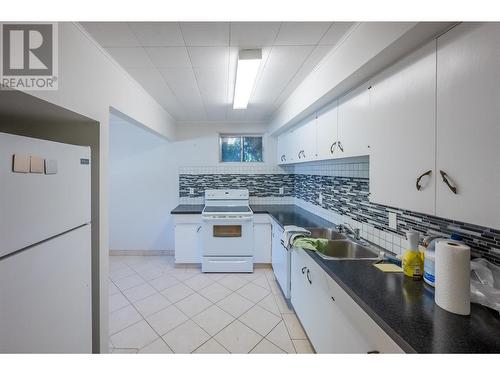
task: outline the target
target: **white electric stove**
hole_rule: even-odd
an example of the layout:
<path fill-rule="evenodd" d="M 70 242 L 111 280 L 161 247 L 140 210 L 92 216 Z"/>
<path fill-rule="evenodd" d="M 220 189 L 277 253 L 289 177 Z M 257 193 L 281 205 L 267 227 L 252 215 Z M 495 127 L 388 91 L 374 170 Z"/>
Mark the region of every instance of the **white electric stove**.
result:
<path fill-rule="evenodd" d="M 202 272 L 253 272 L 253 258 L 254 252 L 253 213 L 249 205 L 249 192 L 245 189 L 238 190 L 234 189 L 222 189 L 218 190 L 205 190 L 205 206 L 202 213 L 203 228 L 202 255 Z"/>

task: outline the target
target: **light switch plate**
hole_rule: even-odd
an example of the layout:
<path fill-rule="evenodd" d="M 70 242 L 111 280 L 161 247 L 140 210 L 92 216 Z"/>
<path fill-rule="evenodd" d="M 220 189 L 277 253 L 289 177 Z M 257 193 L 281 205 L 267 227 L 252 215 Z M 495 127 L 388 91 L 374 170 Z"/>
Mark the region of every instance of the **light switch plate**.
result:
<path fill-rule="evenodd" d="M 388 213 L 389 219 L 389 227 L 392 229 L 397 229 L 397 214 L 394 212 L 390 212 Z"/>
<path fill-rule="evenodd" d="M 44 159 L 40 157 L 36 156 L 31 156 L 30 159 L 30 173 L 44 173 Z"/>
<path fill-rule="evenodd" d="M 51 159 L 46 159 L 45 162 L 45 173 L 46 175 L 50 175 L 57 174 L 58 169 L 57 160 Z"/>
<path fill-rule="evenodd" d="M 279 189 L 279 193 L 280 195 L 284 195 L 284 187 L 280 187 Z"/>
<path fill-rule="evenodd" d="M 190 195 L 194 195 L 194 188 L 189 188 L 189 193 Z"/>
<path fill-rule="evenodd" d="M 30 157 L 31 156 L 27 155 L 14 154 L 13 157 L 13 172 L 18 173 L 29 173 L 30 169 Z"/>
<path fill-rule="evenodd" d="M 318 197 L 318 201 L 319 205 L 322 205 L 323 203 L 323 196 L 321 192 L 320 192 Z"/>

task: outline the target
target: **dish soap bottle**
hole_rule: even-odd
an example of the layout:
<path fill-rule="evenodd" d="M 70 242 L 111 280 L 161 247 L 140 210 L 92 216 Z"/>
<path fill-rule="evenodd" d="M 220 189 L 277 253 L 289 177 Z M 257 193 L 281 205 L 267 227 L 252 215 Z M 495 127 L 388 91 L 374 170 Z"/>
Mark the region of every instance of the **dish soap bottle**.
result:
<path fill-rule="evenodd" d="M 406 234 L 408 242 L 408 248 L 404 251 L 402 259 L 402 267 L 405 275 L 414 279 L 418 280 L 422 278 L 423 272 L 423 264 L 419 249 L 419 233 L 414 231 L 408 231 Z"/>

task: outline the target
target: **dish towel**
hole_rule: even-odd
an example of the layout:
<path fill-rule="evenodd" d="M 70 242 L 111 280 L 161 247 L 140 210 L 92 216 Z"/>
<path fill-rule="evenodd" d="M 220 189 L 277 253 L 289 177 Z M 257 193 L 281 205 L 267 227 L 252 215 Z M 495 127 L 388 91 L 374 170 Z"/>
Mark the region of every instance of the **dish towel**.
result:
<path fill-rule="evenodd" d="M 313 251 L 317 251 L 322 252 L 324 251 L 328 243 L 328 239 L 319 238 L 299 237 L 301 238 L 296 238 L 293 242 L 293 246 L 296 247 Z"/>
<path fill-rule="evenodd" d="M 312 233 L 309 231 L 301 227 L 290 225 L 288 226 L 284 226 L 284 229 L 283 234 L 281 240 L 282 245 L 288 250 L 291 248 L 294 240 L 299 237 L 308 236 Z"/>

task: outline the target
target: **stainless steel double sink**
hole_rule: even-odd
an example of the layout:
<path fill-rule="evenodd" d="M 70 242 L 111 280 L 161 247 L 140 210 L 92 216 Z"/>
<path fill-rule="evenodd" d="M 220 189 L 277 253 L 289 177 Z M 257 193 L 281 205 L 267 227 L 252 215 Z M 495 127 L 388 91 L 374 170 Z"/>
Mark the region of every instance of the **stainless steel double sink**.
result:
<path fill-rule="evenodd" d="M 377 251 L 371 248 L 367 245 L 362 244 L 335 230 L 330 228 L 305 228 L 311 232 L 310 237 L 327 239 L 328 241 L 326 245 L 323 249 L 317 251 L 317 254 L 324 259 L 333 260 L 374 260 L 379 259 L 379 255 Z"/>

